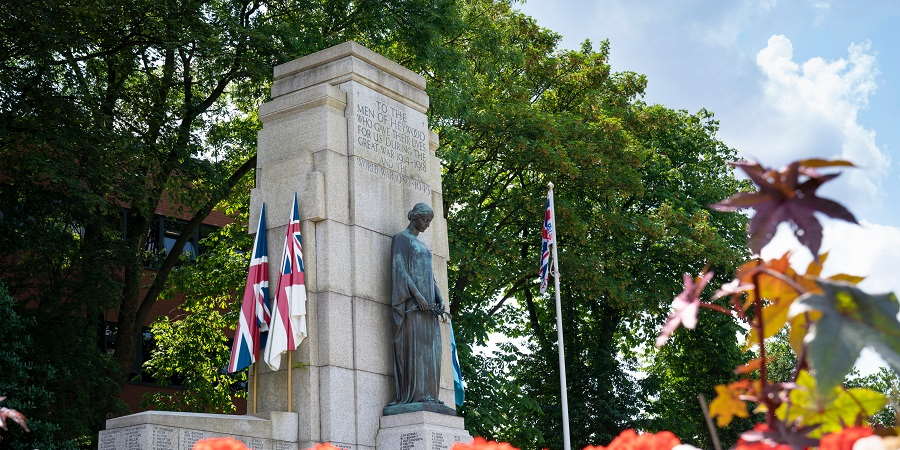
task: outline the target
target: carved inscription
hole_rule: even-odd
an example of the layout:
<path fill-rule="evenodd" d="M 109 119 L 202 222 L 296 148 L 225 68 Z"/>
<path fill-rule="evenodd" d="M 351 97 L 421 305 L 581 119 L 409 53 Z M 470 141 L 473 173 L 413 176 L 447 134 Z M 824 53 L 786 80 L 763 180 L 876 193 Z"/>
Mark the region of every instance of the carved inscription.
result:
<path fill-rule="evenodd" d="M 275 440 L 277 441 L 273 441 L 273 450 L 297 450 L 297 444 L 285 441 L 281 441 Z"/>
<path fill-rule="evenodd" d="M 178 448 L 178 434 L 176 428 L 162 427 L 154 427 L 151 441 L 154 450 L 170 450 Z"/>
<path fill-rule="evenodd" d="M 404 433 L 400 435 L 400 443 L 399 450 L 412 450 L 416 448 L 418 443 L 425 440 L 417 433 L 413 432 L 414 433 Z"/>
<path fill-rule="evenodd" d="M 203 431 L 155 425 L 141 425 L 101 431 L 97 450 L 191 450 L 196 441 L 215 436 L 229 436 Z M 244 443 L 249 450 L 267 450 L 273 447 L 269 442 L 274 442 L 274 450 L 297 450 L 296 443 L 281 441 L 272 441 L 262 438 L 230 435 L 234 438 Z"/>
<path fill-rule="evenodd" d="M 356 135 L 355 145 L 358 154 L 364 154 L 386 168 L 407 174 L 417 173 L 422 174 L 427 173 L 428 141 L 427 129 L 412 124 L 406 107 L 383 96 L 358 95 L 355 111 Z"/>
<path fill-rule="evenodd" d="M 118 431 L 101 431 L 100 441 L 98 446 L 98 450 L 115 450 L 117 446 L 116 445 L 116 440 L 119 433 Z"/>
<path fill-rule="evenodd" d="M 143 436 L 144 426 L 133 426 L 112 430 L 107 430 L 102 433 L 98 447 L 101 450 L 142 450 Z"/>
<path fill-rule="evenodd" d="M 443 433 L 432 432 L 432 450 L 446 450 L 449 448 L 447 443 L 445 441 Z"/>
<path fill-rule="evenodd" d="M 263 450 L 265 447 L 265 440 L 258 438 L 246 438 L 244 441 L 251 450 Z"/>
<path fill-rule="evenodd" d="M 362 158 L 354 157 L 352 160 L 354 165 L 374 175 L 387 179 L 391 182 L 407 186 L 424 193 L 430 193 L 430 186 L 425 183 L 387 168 L 378 164 Z"/>
<path fill-rule="evenodd" d="M 124 446 L 123 448 L 130 450 L 141 450 L 141 429 L 137 427 L 129 428 L 123 432 L 124 437 L 123 442 Z"/>
<path fill-rule="evenodd" d="M 183 429 L 182 432 L 180 442 L 181 440 L 181 450 L 191 450 L 195 442 L 206 437 L 208 437 L 207 433 L 200 431 Z"/>

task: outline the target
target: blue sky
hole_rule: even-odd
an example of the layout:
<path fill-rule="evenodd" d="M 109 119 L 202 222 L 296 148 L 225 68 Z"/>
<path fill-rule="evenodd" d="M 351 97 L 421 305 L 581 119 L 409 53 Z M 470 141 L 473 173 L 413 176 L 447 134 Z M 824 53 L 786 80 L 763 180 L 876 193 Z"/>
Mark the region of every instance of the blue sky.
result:
<path fill-rule="evenodd" d="M 641 72 L 649 77 L 645 101 L 694 112 L 703 107 L 714 112 L 721 123 L 719 137 L 743 156 L 777 167 L 797 158 L 815 156 L 850 159 L 859 165 L 819 192 L 844 203 L 857 215 L 862 227 L 826 220 L 823 249 L 831 251 L 824 273 L 846 272 L 869 276 L 861 285 L 871 292 L 900 291 L 900 1 L 778 0 L 735 0 L 731 1 L 663 0 L 644 1 L 532 0 L 516 6 L 543 26 L 561 34 L 563 48 L 577 48 L 586 38 L 596 43 L 604 39 L 610 40 L 613 70 Z M 784 227 L 762 254 L 770 258 L 797 246 L 789 230 Z M 807 251 L 796 251 L 793 263 L 803 267 L 811 258 Z M 878 362 L 868 355 L 859 363 L 870 368 Z"/>

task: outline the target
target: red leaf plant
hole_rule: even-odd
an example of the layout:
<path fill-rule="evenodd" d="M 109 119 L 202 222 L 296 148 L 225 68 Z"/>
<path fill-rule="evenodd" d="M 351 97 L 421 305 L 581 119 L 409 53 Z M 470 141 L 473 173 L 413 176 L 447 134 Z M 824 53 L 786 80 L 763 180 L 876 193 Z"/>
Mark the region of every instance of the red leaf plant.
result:
<path fill-rule="evenodd" d="M 716 386 L 717 397 L 709 404 L 709 416 L 717 418 L 719 426 L 727 426 L 734 417 L 749 417 L 748 402 L 756 403 L 755 412 L 765 412 L 765 422 L 742 434 L 734 450 L 801 450 L 815 448 L 822 450 L 894 449 L 896 437 L 881 438 L 873 434 L 871 429 L 840 420 L 841 431 L 823 435 L 823 423 L 827 408 L 839 408 L 821 399 L 799 395 L 797 379 L 810 370 L 808 332 L 825 313 L 814 309 L 807 313 L 790 315 L 795 302 L 809 301 L 822 295 L 824 283 L 857 283 L 863 278 L 840 273 L 823 280 L 821 273 L 827 254 L 819 255 L 822 239 L 822 226 L 815 213 L 855 223 L 856 219 L 851 212 L 837 202 L 819 197 L 815 193 L 821 185 L 837 177 L 838 173 L 822 174 L 817 168 L 854 165 L 846 161 L 809 159 L 793 162 L 781 170 L 765 168 L 759 164 L 743 161 L 732 164 L 744 171 L 759 188 L 758 192 L 742 192 L 711 206 L 720 211 L 733 211 L 750 207 L 756 211 L 749 223 L 749 247 L 757 255 L 772 239 L 780 222 L 787 222 L 802 245 L 811 251 L 813 260 L 803 275 L 791 268 L 789 251 L 778 258 L 763 261 L 759 256 L 739 267 L 733 281 L 724 285 L 712 296 L 713 301 L 728 296 L 731 309 L 700 301 L 701 292 L 712 277 L 712 273 L 705 273 L 695 279 L 685 274 L 683 291 L 672 301 L 672 310 L 656 342 L 657 347 L 663 345 L 678 326 L 695 327 L 700 306 L 714 309 L 740 319 L 750 327 L 748 346 L 758 346 L 758 357 L 734 370 L 743 378 L 737 381 Z M 768 379 L 769 359 L 766 354 L 766 339 L 774 335 L 789 325 L 789 340 L 798 360 L 791 381 L 777 382 Z M 858 402 L 857 424 L 872 412 Z M 606 448 L 664 448 L 660 447 L 615 447 L 619 437 Z M 637 433 L 630 432 L 627 439 L 637 439 Z M 886 311 L 896 311 L 886 306 Z"/>
<path fill-rule="evenodd" d="M 834 218 L 857 223 L 853 214 L 843 206 L 835 201 L 817 196 L 816 191 L 821 185 L 838 177 L 839 173 L 822 174 L 815 168 L 831 166 L 854 166 L 850 162 L 838 160 L 828 161 L 818 159 L 794 161 L 780 170 L 766 168 L 757 163 L 742 160 L 731 165 L 742 169 L 759 188 L 758 192 L 741 192 L 710 206 L 716 210 L 730 212 L 745 208 L 753 208 L 755 213 L 749 224 L 750 248 L 754 253 L 759 254 L 763 246 L 771 240 L 780 222 L 789 222 L 798 240 L 811 251 L 814 256 L 818 255 L 822 239 L 822 226 L 813 213 L 819 212 Z"/>

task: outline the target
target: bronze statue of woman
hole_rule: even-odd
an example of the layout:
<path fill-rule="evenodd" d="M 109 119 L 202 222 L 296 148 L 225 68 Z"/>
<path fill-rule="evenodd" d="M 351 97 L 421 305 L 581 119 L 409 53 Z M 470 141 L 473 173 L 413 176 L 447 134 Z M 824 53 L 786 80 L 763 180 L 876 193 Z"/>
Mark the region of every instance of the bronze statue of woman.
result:
<path fill-rule="evenodd" d="M 426 230 L 434 217 L 433 209 L 425 203 L 417 203 L 407 215 L 410 222 L 407 228 L 392 238 L 392 295 L 394 367 L 396 394 L 392 403 L 385 408 L 385 414 L 424 410 L 453 414 L 453 410 L 445 406 L 439 399 L 441 355 L 441 341 L 440 316 L 445 314 L 441 297 L 432 269 L 432 256 L 428 247 L 417 236 Z"/>

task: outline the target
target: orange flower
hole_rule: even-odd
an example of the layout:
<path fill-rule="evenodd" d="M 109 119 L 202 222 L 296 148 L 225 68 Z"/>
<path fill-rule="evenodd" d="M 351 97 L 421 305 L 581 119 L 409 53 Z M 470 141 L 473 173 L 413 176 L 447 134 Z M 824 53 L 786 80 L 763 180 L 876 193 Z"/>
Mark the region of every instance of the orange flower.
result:
<path fill-rule="evenodd" d="M 866 427 L 851 427 L 843 429 L 839 432 L 831 433 L 825 435 L 821 438 L 819 450 L 852 450 L 855 442 L 861 438 L 869 436 L 873 434 L 873 429 Z"/>
<path fill-rule="evenodd" d="M 248 450 L 248 447 L 241 442 L 235 439 L 226 437 L 220 438 L 208 438 L 199 440 L 194 443 L 192 450 Z"/>
<path fill-rule="evenodd" d="M 507 443 L 502 443 L 493 441 L 489 441 L 480 437 L 475 437 L 472 442 L 468 444 L 462 443 L 455 443 L 451 450 L 520 450 Z"/>
<path fill-rule="evenodd" d="M 656 433 L 649 433 L 639 434 L 630 428 L 621 433 L 607 446 L 589 446 L 584 448 L 584 450 L 671 450 L 672 448 L 681 444 L 680 440 L 672 433 L 667 431 Z"/>

